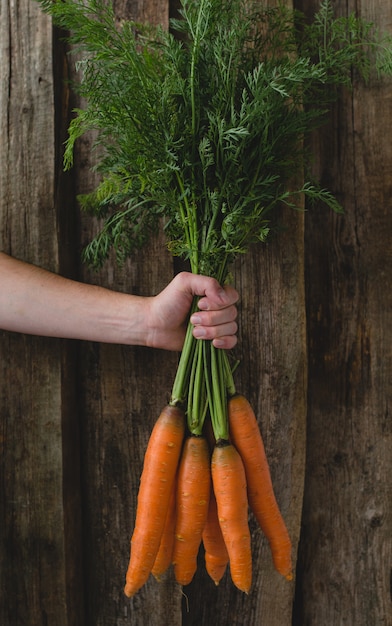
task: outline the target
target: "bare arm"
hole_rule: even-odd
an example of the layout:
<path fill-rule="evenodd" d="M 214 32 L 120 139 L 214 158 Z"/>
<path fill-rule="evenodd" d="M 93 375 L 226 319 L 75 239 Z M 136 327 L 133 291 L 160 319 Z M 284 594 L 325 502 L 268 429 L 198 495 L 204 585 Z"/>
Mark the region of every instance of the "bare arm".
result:
<path fill-rule="evenodd" d="M 236 303 L 238 295 L 231 287 L 223 291 L 213 279 L 185 273 L 178 275 L 159 295 L 149 298 L 125 294 L 99 287 L 73 281 L 0 253 L 0 329 L 30 334 L 134 345 L 139 345 L 178 350 L 182 345 L 186 318 L 194 295 L 206 296 L 201 300 L 201 307 L 205 306 L 207 310 L 201 312 L 194 333 L 212 340 L 220 347 L 231 348 L 236 342 Z"/>

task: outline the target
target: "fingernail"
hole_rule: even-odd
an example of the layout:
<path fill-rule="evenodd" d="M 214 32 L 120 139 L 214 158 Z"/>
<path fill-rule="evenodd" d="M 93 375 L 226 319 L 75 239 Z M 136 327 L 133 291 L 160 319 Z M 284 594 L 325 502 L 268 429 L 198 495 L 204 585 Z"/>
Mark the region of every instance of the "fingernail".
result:
<path fill-rule="evenodd" d="M 206 331 L 203 327 L 197 326 L 199 327 L 195 327 L 193 333 L 194 337 L 198 338 L 202 338 L 205 337 L 206 333 Z"/>
<path fill-rule="evenodd" d="M 192 315 L 190 319 L 191 323 L 195 325 L 200 324 L 202 320 L 201 321 L 201 317 L 196 314 L 194 315 Z"/>

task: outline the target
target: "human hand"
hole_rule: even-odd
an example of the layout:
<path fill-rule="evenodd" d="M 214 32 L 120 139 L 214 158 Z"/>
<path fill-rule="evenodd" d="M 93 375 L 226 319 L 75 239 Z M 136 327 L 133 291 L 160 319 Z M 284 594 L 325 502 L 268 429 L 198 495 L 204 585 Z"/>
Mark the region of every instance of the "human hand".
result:
<path fill-rule="evenodd" d="M 193 314 L 190 321 L 194 325 L 193 336 L 211 341 L 216 348 L 231 349 L 237 344 L 236 329 L 237 308 L 235 304 L 238 300 L 238 293 L 233 287 L 229 286 L 222 288 L 214 278 L 194 274 L 187 272 L 182 272 L 176 276 L 162 292 L 156 296 L 149 299 L 148 320 L 148 337 L 147 346 L 172 350 L 181 350 L 184 340 L 188 317 L 194 296 L 201 296 L 198 304 L 199 310 Z"/>

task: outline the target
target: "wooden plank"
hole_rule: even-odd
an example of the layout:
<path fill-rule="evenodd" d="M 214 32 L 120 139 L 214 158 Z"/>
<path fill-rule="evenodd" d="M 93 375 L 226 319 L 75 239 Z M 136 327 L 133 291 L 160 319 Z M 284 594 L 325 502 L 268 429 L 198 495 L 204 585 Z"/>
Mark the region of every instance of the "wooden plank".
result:
<path fill-rule="evenodd" d="M 287 524 L 293 544 L 293 558 L 295 563 L 300 532 L 305 466 L 307 395 L 306 319 L 305 308 L 304 257 L 304 223 L 302 215 L 289 211 L 281 215 L 282 232 L 266 246 L 255 247 L 246 257 L 238 260 L 233 273 L 235 286 L 240 293 L 239 320 L 239 343 L 236 353 L 241 362 L 236 377 L 237 388 L 248 397 L 256 413 L 265 443 L 276 496 Z M 223 626 L 230 623 L 234 626 L 267 624 L 271 626 L 288 626 L 292 624 L 292 608 L 296 584 L 285 581 L 273 568 L 268 543 L 251 515 L 250 520 L 252 534 L 253 586 L 247 597 L 233 587 L 228 572 L 217 589 L 205 573 L 202 550 L 200 556 L 200 567 L 191 585 L 184 590 L 186 595 L 183 600 L 183 626 L 195 626 L 212 623 Z M 264 4 L 276 6 L 276 2 L 272 0 Z M 287 6 L 291 8 L 292 2 L 286 1 Z"/>
<path fill-rule="evenodd" d="M 177 359 L 176 353 L 166 354 L 162 351 L 147 349 L 93 344 L 83 350 L 80 357 L 81 375 L 81 393 L 79 404 L 83 413 L 82 428 L 83 454 L 83 478 L 84 559 L 88 582 L 87 613 L 91 623 L 104 625 L 113 622 L 122 626 L 130 623 L 142 626 L 147 622 L 153 626 L 181 623 L 180 589 L 169 579 L 159 586 L 153 579 L 130 601 L 124 596 L 123 589 L 129 556 L 129 541 L 133 530 L 139 482 L 147 442 L 154 422 L 167 400 L 173 380 Z M 114 269 L 114 285 L 123 285 L 129 292 L 145 294 L 157 292 L 170 278 L 172 270 L 170 260 L 165 261 L 161 246 L 157 244 L 151 246 L 140 258 L 131 260 L 122 271 Z M 113 265 L 100 272 L 99 283 L 103 282 L 113 270 Z"/>
<path fill-rule="evenodd" d="M 392 131 L 392 86 L 390 80 L 379 81 L 374 74 L 368 86 L 356 80 L 353 93 L 342 92 L 328 127 L 313 139 L 318 152 L 317 171 L 323 182 L 335 191 L 345 207 L 345 217 L 331 216 L 322 208 L 309 213 L 306 221 L 308 314 L 309 324 L 309 404 L 307 464 L 303 529 L 300 555 L 301 571 L 297 600 L 296 623 L 301 626 L 309 624 L 352 625 L 392 624 L 392 608 L 390 590 L 392 551 L 392 491 L 390 479 L 392 464 L 391 396 L 392 346 L 391 290 L 392 272 L 391 234 L 392 230 L 391 193 L 392 151 L 389 139 Z M 361 16 L 392 32 L 392 8 L 388 1 L 376 0 L 371 3 L 338 2 L 337 7 L 343 14 L 358 8 Z"/>
<path fill-rule="evenodd" d="M 1 471 L 0 512 L 1 526 L 0 559 L 0 622 L 5 626 L 82 624 L 79 568 L 75 556 L 79 548 L 75 480 L 77 473 L 78 447 L 74 438 L 63 457 L 64 434 L 67 442 L 74 431 L 75 404 L 70 378 L 74 372 L 72 350 L 60 341 L 5 333 L 0 334 L 0 377 Z M 0 246 L 2 250 L 56 272 L 61 267 L 57 236 L 58 227 L 55 203 L 55 165 L 54 90 L 52 67 L 52 26 L 34 1 L 22 0 L 17 3 L 2 3 L 0 26 L 0 65 L 1 69 L 0 94 Z"/>
<path fill-rule="evenodd" d="M 103 626 L 109 623 L 143 625 L 147 622 L 155 626 L 205 623 L 253 625 L 265 620 L 269 626 L 285 626 L 290 624 L 294 585 L 286 582 L 273 570 L 269 549 L 260 531 L 253 525 L 255 580 L 252 592 L 248 598 L 235 590 L 228 575 L 217 590 L 205 574 L 202 562 L 193 584 L 182 593 L 170 575 L 160 586 L 153 579 L 130 601 L 124 598 L 122 590 L 128 557 L 128 545 L 136 508 L 136 497 L 146 444 L 154 421 L 168 396 L 173 380 L 176 357 L 145 349 L 92 345 L 82 351 L 80 360 L 81 384 L 80 406 L 83 415 L 84 553 L 88 584 L 87 601 L 88 622 Z M 267 248 L 255 250 L 245 262 L 240 262 L 235 271 L 235 282 L 242 294 L 239 355 L 243 362 L 239 374 L 239 385 L 255 406 L 265 436 L 277 494 L 292 534 L 295 555 L 299 532 L 304 472 L 304 444 L 306 401 L 306 366 L 302 216 L 289 212 L 284 219 L 288 234 Z M 83 268 L 82 273 L 85 280 L 144 295 L 155 293 L 169 281 L 173 272 L 172 261 L 165 251 L 162 238 L 158 237 L 147 250 L 127 263 L 122 270 L 110 263 L 96 275 Z M 78 190 L 83 192 L 93 187 L 94 181 L 87 169 L 91 159 L 89 143 L 84 141 L 78 147 L 76 172 Z M 81 243 L 85 243 L 95 230 L 91 218 L 82 218 Z M 160 11 L 153 12 L 151 19 L 157 22 L 166 11 L 162 3 Z M 126 17 L 124 6 L 117 2 L 119 14 Z M 148 6 L 143 2 L 143 15 Z"/>
<path fill-rule="evenodd" d="M 304 474 L 306 399 L 306 338 L 303 261 L 303 216 L 289 211 L 282 218 L 286 232 L 268 245 L 254 249 L 249 256 L 237 262 L 234 274 L 235 284 L 241 295 L 239 325 L 239 345 L 236 353 L 241 362 L 236 376 L 237 389 L 247 396 L 255 410 L 265 442 L 277 499 L 289 529 L 293 544 L 294 563 L 299 538 Z M 253 585 L 248 597 L 234 588 L 228 571 L 217 589 L 208 577 L 201 557 L 199 571 L 189 588 L 184 589 L 187 599 L 183 601 L 183 625 L 190 626 L 213 623 L 223 626 L 230 623 L 234 626 L 266 624 L 270 626 L 290 626 L 295 583 L 284 580 L 273 568 L 269 546 L 251 515 L 250 519 L 253 551 Z"/>
<path fill-rule="evenodd" d="M 86 574 L 86 623 L 102 626 L 110 624 L 140 626 L 156 626 L 181 624 L 181 592 L 171 577 L 160 585 L 152 579 L 131 601 L 126 598 L 123 591 L 129 556 L 129 542 L 133 530 L 138 487 L 147 442 L 154 422 L 169 396 L 174 377 L 178 354 L 144 348 L 85 344 L 80 353 L 80 390 L 79 405 L 82 416 L 82 434 L 83 456 L 82 466 L 84 539 L 83 544 L 84 566 Z M 173 264 L 161 235 L 120 269 L 112 259 L 98 272 L 92 272 L 86 267 L 81 267 L 81 277 L 86 281 L 140 295 L 152 295 L 163 289 L 173 276 Z M 168 7 L 166 0 L 157 2 L 127 3 L 117 0 L 115 13 L 121 18 L 141 19 L 167 25 Z M 85 192 L 93 188 L 96 180 L 89 168 L 92 164 L 91 145 L 87 138 L 78 144 L 74 174 L 77 192 Z M 90 239 L 96 226 L 91 216 L 81 216 L 81 246 Z"/>
<path fill-rule="evenodd" d="M 1 106 L 1 121 L 0 192 L 2 217 L 0 231 L 2 245 L 7 247 L 9 252 L 15 254 L 25 251 L 26 259 L 37 261 L 37 252 L 40 248 L 40 259 L 49 269 L 56 269 L 56 231 L 52 226 L 56 217 L 52 201 L 53 191 L 54 143 L 53 114 L 54 109 L 51 52 L 51 25 L 47 18 L 42 18 L 40 10 L 34 3 L 26 0 L 17 4 L 5 4 L 1 17 L 1 53 L 2 57 Z"/>

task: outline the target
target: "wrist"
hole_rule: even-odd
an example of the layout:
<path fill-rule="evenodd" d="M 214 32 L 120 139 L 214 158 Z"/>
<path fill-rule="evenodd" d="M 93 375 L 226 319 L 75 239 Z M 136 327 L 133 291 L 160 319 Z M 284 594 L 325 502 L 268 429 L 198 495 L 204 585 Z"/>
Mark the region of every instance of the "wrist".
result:
<path fill-rule="evenodd" d="M 150 346 L 150 339 L 152 332 L 149 325 L 150 315 L 150 302 L 151 298 L 126 294 L 122 294 L 123 298 L 116 311 L 113 311 L 113 319 L 114 331 L 118 336 L 117 342 L 126 345 Z"/>

